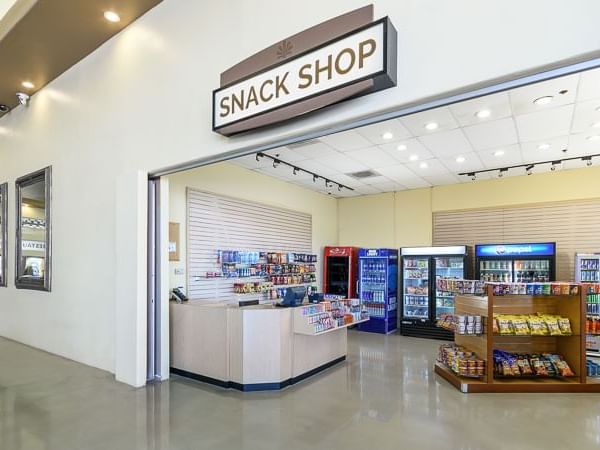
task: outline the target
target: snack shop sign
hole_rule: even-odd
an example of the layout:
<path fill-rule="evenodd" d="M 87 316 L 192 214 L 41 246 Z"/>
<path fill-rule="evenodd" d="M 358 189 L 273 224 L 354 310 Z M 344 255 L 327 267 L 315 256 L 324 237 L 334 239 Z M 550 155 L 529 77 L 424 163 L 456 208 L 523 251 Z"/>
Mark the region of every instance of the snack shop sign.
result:
<path fill-rule="evenodd" d="M 345 16 L 331 20 L 338 21 L 338 35 L 334 38 L 316 44 L 309 33 L 331 35 L 318 26 L 286 39 L 279 44 L 266 50 L 271 52 L 275 63 L 262 67 L 269 56 L 264 50 L 221 75 L 221 87 L 213 92 L 213 130 L 225 136 L 281 122 L 344 100 L 391 87 L 396 85 L 396 31 L 388 18 L 368 23 L 340 34 L 339 26 Z M 263 69 L 248 74 L 248 66 L 254 65 Z"/>
<path fill-rule="evenodd" d="M 511 256 L 515 255 L 520 256 L 551 256 L 555 254 L 554 243 L 543 243 L 541 244 L 526 244 L 504 245 L 491 245 L 477 246 L 476 252 L 476 256 Z"/>

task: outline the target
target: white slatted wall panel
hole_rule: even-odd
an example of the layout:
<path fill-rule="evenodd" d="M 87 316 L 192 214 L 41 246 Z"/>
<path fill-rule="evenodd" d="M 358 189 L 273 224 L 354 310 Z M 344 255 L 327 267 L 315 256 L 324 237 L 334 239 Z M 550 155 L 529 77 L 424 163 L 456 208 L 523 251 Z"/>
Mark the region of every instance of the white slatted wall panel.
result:
<path fill-rule="evenodd" d="M 568 281 L 575 279 L 574 266 L 575 252 L 600 252 L 600 199 L 593 200 L 549 203 L 531 206 L 433 213 L 433 245 L 473 245 L 483 243 L 555 242 L 557 243 L 557 280 Z"/>
<path fill-rule="evenodd" d="M 233 291 L 233 283 L 238 280 L 210 278 L 206 278 L 206 272 L 219 272 L 220 268 L 216 265 L 217 250 L 235 250 L 283 252 L 312 253 L 312 215 L 200 191 L 187 188 L 187 250 L 188 272 L 188 296 L 193 299 L 238 300 Z M 261 278 L 239 280 L 257 281 Z M 243 300 L 249 300 L 250 296 L 244 296 Z"/>

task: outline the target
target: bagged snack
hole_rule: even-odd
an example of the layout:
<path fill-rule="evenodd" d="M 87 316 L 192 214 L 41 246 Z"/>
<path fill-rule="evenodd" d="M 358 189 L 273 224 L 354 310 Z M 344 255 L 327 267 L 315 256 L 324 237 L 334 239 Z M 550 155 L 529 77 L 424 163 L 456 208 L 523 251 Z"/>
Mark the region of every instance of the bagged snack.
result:
<path fill-rule="evenodd" d="M 543 377 L 547 377 L 548 375 L 548 371 L 544 363 L 540 358 L 540 357 L 536 355 L 532 355 L 530 359 L 530 364 L 532 368 L 535 375 L 538 376 Z"/>
<path fill-rule="evenodd" d="M 549 335 L 549 331 L 544 321 L 539 317 L 531 314 L 527 320 L 530 330 L 531 335 L 538 336 Z"/>
<path fill-rule="evenodd" d="M 531 367 L 529 361 L 526 356 L 520 356 L 517 362 L 522 375 L 525 376 L 529 376 L 533 375 L 533 372 Z"/>
<path fill-rule="evenodd" d="M 500 373 L 504 376 L 509 377 L 513 375 L 510 365 L 508 360 L 502 360 L 501 363 L 501 369 Z"/>
<path fill-rule="evenodd" d="M 561 331 L 558 324 L 558 320 L 556 316 L 548 315 L 544 316 L 542 316 L 543 321 L 545 322 L 551 336 L 558 336 L 562 335 Z"/>
<path fill-rule="evenodd" d="M 498 320 L 498 326 L 500 334 L 505 335 L 512 335 L 514 334 L 514 330 L 512 326 L 510 318 L 507 316 L 499 316 L 497 320 Z"/>
<path fill-rule="evenodd" d="M 528 325 L 526 319 L 522 316 L 513 316 L 515 317 L 511 319 L 511 321 L 515 335 L 530 335 L 531 333 Z"/>
<path fill-rule="evenodd" d="M 558 325 L 562 334 L 565 335 L 571 335 L 572 331 L 570 321 L 568 318 L 560 317 L 558 319 Z"/>

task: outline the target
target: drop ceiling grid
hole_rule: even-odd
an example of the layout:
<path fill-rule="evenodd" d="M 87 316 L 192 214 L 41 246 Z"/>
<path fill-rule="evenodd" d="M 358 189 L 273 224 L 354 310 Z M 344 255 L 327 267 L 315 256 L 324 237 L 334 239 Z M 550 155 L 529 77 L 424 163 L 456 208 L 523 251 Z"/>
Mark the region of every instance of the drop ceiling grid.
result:
<path fill-rule="evenodd" d="M 600 121 L 600 112 L 594 109 L 600 107 L 600 68 L 590 72 L 574 75 L 430 110 L 322 138 L 303 145 L 272 150 L 267 153 L 306 169 L 357 189 L 352 193 L 330 192 L 335 196 L 359 195 L 471 181 L 466 177 L 459 177 L 457 173 L 559 159 L 565 156 L 562 149 L 569 148 L 568 156 L 583 156 L 600 152 L 600 142 L 585 140 L 588 136 L 600 133 L 589 125 Z M 257 162 L 247 157 L 237 162 L 246 168 L 327 194 L 324 182 L 315 183 L 307 176 L 294 177 L 289 169 L 276 170 L 269 167 L 270 163 Z M 378 172 L 378 177 L 356 180 L 348 174 L 368 169 Z M 554 95 L 555 102 L 542 106 L 532 104 L 534 99 L 544 95 Z M 474 115 L 482 108 L 491 109 L 492 115 L 482 120 Z M 434 120 L 440 124 L 436 130 L 427 130 L 424 125 Z M 565 169 L 585 166 L 581 161 L 564 164 Z M 524 169 L 514 169 L 504 175 L 509 176 L 524 175 Z M 536 167 L 535 174 L 550 170 L 550 164 Z M 538 150 L 539 143 L 547 143 L 552 146 L 546 150 Z M 496 174 L 481 174 L 478 179 L 492 179 Z M 389 130 L 395 135 L 390 139 L 383 139 L 383 134 Z M 455 162 L 458 155 L 466 158 L 464 163 Z M 408 146 L 403 152 L 396 148 L 401 144 Z M 499 150 L 504 150 L 503 156 L 493 156 Z M 418 161 L 410 160 L 410 155 L 418 155 Z M 559 94 L 560 89 L 568 89 L 567 94 Z M 583 76 L 588 84 L 583 87 Z M 424 161 L 428 168 L 420 167 Z"/>

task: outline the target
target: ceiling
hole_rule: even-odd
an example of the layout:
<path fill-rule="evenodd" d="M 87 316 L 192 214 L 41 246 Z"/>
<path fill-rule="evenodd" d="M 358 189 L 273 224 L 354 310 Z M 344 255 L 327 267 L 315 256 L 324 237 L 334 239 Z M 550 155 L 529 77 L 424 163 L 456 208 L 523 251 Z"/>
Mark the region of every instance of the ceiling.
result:
<path fill-rule="evenodd" d="M 600 154 L 600 69 L 597 69 L 459 103 L 345 132 L 334 134 L 315 140 L 266 152 L 283 160 L 353 188 L 354 191 L 327 188 L 322 179 L 315 183 L 311 175 L 301 172 L 294 176 L 292 169 L 282 164 L 274 168 L 273 161 L 263 158 L 257 162 L 255 156 L 240 157 L 232 162 L 248 169 L 320 192 L 328 192 L 335 197 L 347 197 L 466 182 L 472 182 L 470 177 L 458 176 L 459 173 L 504 167 L 520 164 L 555 160 L 560 158 Z M 559 170 L 587 167 L 584 161 L 576 160 L 563 163 Z M 377 176 L 359 180 L 348 174 L 371 169 Z M 525 168 L 510 169 L 504 176 L 525 175 Z M 550 171 L 551 164 L 534 166 L 533 173 Z M 498 176 L 498 171 L 478 175 L 476 179 L 489 179 Z M 552 95 L 551 101 L 546 104 L 534 103 L 534 99 Z M 480 118 L 477 113 L 488 110 L 489 116 Z M 432 122 L 438 127 L 431 130 L 425 127 Z"/>
<path fill-rule="evenodd" d="M 0 104 L 6 105 L 12 109 L 19 104 L 15 92 L 22 92 L 31 95 L 89 54 L 110 38 L 163 0 L 132 0 L 126 1 L 100 0 L 10 0 L 11 5 L 4 15 L 0 15 Z M 118 14 L 121 19 L 117 22 L 110 22 L 104 18 L 105 11 L 112 11 Z M 26 88 L 21 84 L 27 81 L 32 83 L 33 87 Z"/>

